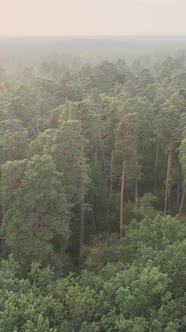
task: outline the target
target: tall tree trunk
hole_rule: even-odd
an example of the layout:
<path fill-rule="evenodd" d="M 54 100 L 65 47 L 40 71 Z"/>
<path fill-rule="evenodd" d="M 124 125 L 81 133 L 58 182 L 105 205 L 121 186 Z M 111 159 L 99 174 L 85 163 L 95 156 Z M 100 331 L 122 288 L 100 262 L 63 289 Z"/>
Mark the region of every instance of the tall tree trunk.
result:
<path fill-rule="evenodd" d="M 166 185 L 165 195 L 164 206 L 164 214 L 168 213 L 167 212 L 168 207 L 169 203 L 170 195 L 170 178 L 172 162 L 172 142 L 169 142 L 168 153 L 168 159 L 167 168 Z"/>
<path fill-rule="evenodd" d="M 182 193 L 182 198 L 179 210 L 179 218 L 180 218 L 182 213 L 184 201 L 185 200 L 186 188 L 186 187 L 184 187 L 183 194 Z"/>
<path fill-rule="evenodd" d="M 159 150 L 159 142 L 157 142 L 156 148 L 156 152 L 154 164 L 154 189 L 156 192 L 157 188 L 157 172 L 158 166 Z"/>
<path fill-rule="evenodd" d="M 66 250 L 65 240 L 62 245 L 61 256 L 61 261 L 63 265 L 65 262 L 65 248 Z"/>
<path fill-rule="evenodd" d="M 94 157 L 94 161 L 97 162 L 98 160 L 98 150 L 97 146 L 95 146 Z"/>
<path fill-rule="evenodd" d="M 97 228 L 95 216 L 93 208 L 91 210 L 91 217 L 93 228 L 96 235 L 97 232 Z"/>
<path fill-rule="evenodd" d="M 82 265 L 84 253 L 84 239 L 85 223 L 85 210 L 84 197 L 81 204 L 81 211 L 80 228 L 80 247 L 79 262 L 80 266 Z"/>
<path fill-rule="evenodd" d="M 103 168 L 104 176 L 106 179 L 106 168 L 105 157 L 105 153 L 103 144 L 102 143 L 101 150 L 102 158 Z"/>
<path fill-rule="evenodd" d="M 179 208 L 180 204 L 180 199 L 181 183 L 181 166 L 179 163 L 178 167 L 177 178 L 177 197 L 176 201 L 177 205 L 177 209 Z"/>
<path fill-rule="evenodd" d="M 124 196 L 125 184 L 125 180 L 126 166 L 126 162 L 124 159 L 123 166 L 121 180 L 121 185 L 120 202 L 120 240 L 123 236 L 123 218 L 124 202 Z"/>
<path fill-rule="evenodd" d="M 138 214 L 138 180 L 136 176 L 135 185 L 135 216 L 137 220 Z"/>
<path fill-rule="evenodd" d="M 111 151 L 111 155 L 110 168 L 110 194 L 112 194 L 113 186 L 113 151 Z"/>

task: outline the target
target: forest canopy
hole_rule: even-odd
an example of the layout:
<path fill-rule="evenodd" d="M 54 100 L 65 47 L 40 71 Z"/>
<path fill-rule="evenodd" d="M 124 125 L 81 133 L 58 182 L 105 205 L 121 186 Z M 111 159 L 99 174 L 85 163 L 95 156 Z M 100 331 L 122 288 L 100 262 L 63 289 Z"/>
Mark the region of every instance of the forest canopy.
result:
<path fill-rule="evenodd" d="M 0 56 L 0 253 L 0 331 L 51 332 L 93 331 L 160 332 L 186 332 L 186 259 L 186 69 L 185 50 L 177 51 L 180 40 L 170 45 L 172 50 L 165 54 L 163 45 L 152 44 L 160 52 L 141 51 L 143 43 L 135 53 L 133 40 L 128 50 L 124 52 L 126 44 L 118 41 L 113 53 L 108 53 L 110 40 L 105 41 L 106 49 L 97 41 L 102 52 L 98 57 L 98 50 L 89 55 L 96 41 L 70 44 L 73 50 L 70 55 L 61 51 L 69 45 L 67 41 L 59 45 L 49 40 L 37 45 L 41 51 L 28 57 L 30 47 L 35 52 L 31 41 L 22 62 L 19 53 L 9 58 L 5 56 L 14 45 L 9 41 Z M 80 55 L 81 44 L 91 46 L 85 57 Z M 51 45 L 51 54 L 46 55 L 47 44 Z M 53 51 L 54 43 L 58 52 Z"/>

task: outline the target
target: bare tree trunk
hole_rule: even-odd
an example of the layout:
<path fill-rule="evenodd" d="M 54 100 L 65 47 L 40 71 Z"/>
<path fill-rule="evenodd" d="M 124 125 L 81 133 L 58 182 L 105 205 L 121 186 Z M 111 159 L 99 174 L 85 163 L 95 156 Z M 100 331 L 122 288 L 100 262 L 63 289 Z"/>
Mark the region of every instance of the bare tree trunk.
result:
<path fill-rule="evenodd" d="M 93 228 L 96 235 L 97 232 L 97 228 L 95 216 L 93 208 L 91 210 L 91 217 Z"/>
<path fill-rule="evenodd" d="M 80 228 L 80 247 L 79 262 L 80 266 L 82 265 L 84 253 L 84 238 L 85 222 L 85 212 L 84 197 L 83 198 L 81 205 L 81 211 Z"/>
<path fill-rule="evenodd" d="M 123 236 L 123 218 L 124 202 L 124 196 L 125 184 L 125 180 L 126 166 L 126 162 L 124 159 L 123 166 L 121 180 L 121 185 L 120 202 L 120 240 Z"/>
<path fill-rule="evenodd" d="M 95 146 L 94 157 L 94 161 L 97 162 L 98 160 L 98 150 L 97 146 Z"/>
<path fill-rule="evenodd" d="M 62 246 L 61 257 L 62 264 L 66 263 L 65 262 L 65 249 L 66 245 L 65 247 L 65 241 L 64 241 Z"/>
<path fill-rule="evenodd" d="M 102 155 L 102 159 L 103 167 L 104 176 L 106 179 L 106 168 L 105 157 L 105 153 L 104 148 L 102 143 L 101 151 Z"/>
<path fill-rule="evenodd" d="M 156 150 L 156 154 L 154 164 L 154 189 L 156 192 L 157 188 L 157 172 L 158 166 L 159 150 L 159 142 L 157 142 Z"/>
<path fill-rule="evenodd" d="M 136 176 L 135 187 L 135 216 L 137 220 L 138 214 L 138 180 Z"/>
<path fill-rule="evenodd" d="M 179 208 L 180 204 L 180 199 L 181 183 L 181 166 L 179 163 L 178 167 L 177 178 L 177 200 L 176 198 L 177 209 Z"/>
<path fill-rule="evenodd" d="M 184 186 L 183 195 L 182 193 L 182 198 L 179 210 L 179 218 L 180 218 L 182 213 L 184 201 L 185 199 L 186 188 Z"/>
<path fill-rule="evenodd" d="M 164 214 L 168 213 L 167 212 L 167 210 L 169 202 L 170 194 L 170 178 L 172 162 L 172 144 L 170 141 L 168 151 L 168 159 L 167 168 L 166 185 L 165 195 L 164 206 Z"/>
<path fill-rule="evenodd" d="M 111 153 L 110 169 L 110 194 L 112 194 L 113 186 L 113 150 Z"/>

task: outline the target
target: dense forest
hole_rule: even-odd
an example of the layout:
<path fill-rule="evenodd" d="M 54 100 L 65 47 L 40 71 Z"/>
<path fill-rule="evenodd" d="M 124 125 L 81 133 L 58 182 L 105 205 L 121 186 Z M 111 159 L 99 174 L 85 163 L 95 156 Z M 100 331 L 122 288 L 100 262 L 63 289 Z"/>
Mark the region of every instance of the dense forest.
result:
<path fill-rule="evenodd" d="M 164 55 L 164 50 L 142 54 L 140 46 L 135 54 L 134 46 L 124 58 L 116 46 L 114 56 L 105 47 L 112 41 L 98 42 L 103 52 L 101 59 L 94 52 L 91 59 L 88 52 L 84 58 L 70 50 L 71 56 L 51 44 L 51 56 L 44 56 L 48 43 L 35 57 L 33 44 L 31 57 L 25 43 L 23 55 L 10 55 L 8 51 L 16 46 L 9 41 L 0 56 L 0 198 L 0 332 L 61 332 L 115 332 L 164 332 L 186 331 L 186 148 L 186 51 L 177 50 Z M 88 42 L 93 50 L 95 42 Z"/>

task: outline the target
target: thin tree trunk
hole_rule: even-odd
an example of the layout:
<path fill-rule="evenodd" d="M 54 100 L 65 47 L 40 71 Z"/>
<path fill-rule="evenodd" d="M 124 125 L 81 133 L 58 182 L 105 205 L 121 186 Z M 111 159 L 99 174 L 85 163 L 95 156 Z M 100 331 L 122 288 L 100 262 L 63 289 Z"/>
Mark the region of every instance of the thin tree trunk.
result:
<path fill-rule="evenodd" d="M 124 196 L 125 184 L 125 180 L 126 166 L 126 162 L 124 159 L 123 166 L 121 180 L 121 185 L 120 202 L 120 240 L 123 236 L 123 218 L 124 202 Z"/>
<path fill-rule="evenodd" d="M 83 197 L 81 205 L 81 211 L 80 228 L 80 247 L 79 262 L 80 266 L 82 265 L 84 253 L 84 239 L 85 223 L 85 210 L 84 197 Z"/>
<path fill-rule="evenodd" d="M 110 194 L 112 194 L 113 188 L 113 150 L 111 153 L 110 169 Z"/>
<path fill-rule="evenodd" d="M 93 208 L 92 210 L 91 208 L 91 216 L 92 224 L 94 229 L 95 235 L 97 233 L 97 229 L 95 217 Z"/>
<path fill-rule="evenodd" d="M 135 216 L 137 220 L 138 214 L 138 180 L 136 176 L 135 187 Z"/>
<path fill-rule="evenodd" d="M 98 160 L 98 150 L 97 146 L 95 146 L 94 157 L 94 161 L 97 162 Z"/>
<path fill-rule="evenodd" d="M 181 181 L 181 166 L 179 163 L 178 167 L 177 178 L 177 197 L 176 201 L 177 205 L 177 209 L 179 208 L 180 204 L 180 197 Z"/>
<path fill-rule="evenodd" d="M 158 166 L 159 150 L 159 142 L 157 142 L 156 150 L 156 154 L 154 164 L 154 189 L 156 192 L 157 188 L 157 172 Z"/>
<path fill-rule="evenodd" d="M 105 153 L 104 148 L 102 143 L 101 151 L 102 155 L 102 159 L 103 167 L 104 176 L 106 179 L 106 168 L 105 157 Z"/>
<path fill-rule="evenodd" d="M 169 206 L 170 192 L 170 176 L 171 172 L 172 158 L 172 144 L 170 141 L 168 151 L 168 159 L 167 168 L 166 185 L 165 195 L 164 206 L 164 214 L 167 214 L 168 204 Z"/>
<path fill-rule="evenodd" d="M 65 262 L 65 241 L 64 241 L 62 246 L 61 257 L 62 264 L 66 263 Z"/>
<path fill-rule="evenodd" d="M 183 195 L 182 193 L 182 198 L 179 210 L 179 218 L 180 218 L 182 213 L 184 201 L 185 199 L 186 189 L 184 186 Z"/>

